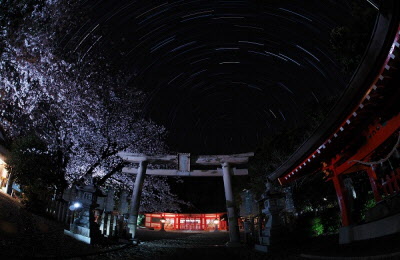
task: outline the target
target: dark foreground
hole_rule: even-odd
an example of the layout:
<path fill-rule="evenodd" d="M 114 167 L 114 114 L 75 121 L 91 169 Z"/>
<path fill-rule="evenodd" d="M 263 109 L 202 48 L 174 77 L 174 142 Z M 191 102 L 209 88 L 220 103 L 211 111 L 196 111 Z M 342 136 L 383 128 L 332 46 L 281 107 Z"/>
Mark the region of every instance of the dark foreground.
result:
<path fill-rule="evenodd" d="M 225 247 L 226 243 L 229 239 L 229 234 L 225 232 L 164 232 L 142 229 L 138 230 L 137 237 L 142 242 L 138 245 L 125 245 L 115 242 L 91 246 L 80 242 L 63 234 L 63 227 L 57 223 L 46 218 L 40 217 L 25 211 L 20 204 L 8 196 L 0 193 L 0 260 L 7 259 L 115 259 L 121 260 L 126 259 L 211 259 L 329 259 L 333 260 L 340 259 L 400 259 L 400 234 L 391 235 L 383 238 L 355 243 L 348 245 L 338 245 L 338 236 L 334 235 L 322 237 L 306 238 L 302 234 L 286 236 L 280 242 L 276 241 L 268 254 L 262 253 L 244 245 L 236 248 Z"/>
<path fill-rule="evenodd" d="M 139 230 L 138 237 L 142 241 L 139 245 L 97 256 L 88 257 L 87 259 L 266 259 L 266 255 L 244 246 L 236 248 L 226 247 L 225 243 L 229 240 L 229 236 L 227 232 L 203 232 L 199 233 L 189 232 L 164 232 L 145 230 Z"/>

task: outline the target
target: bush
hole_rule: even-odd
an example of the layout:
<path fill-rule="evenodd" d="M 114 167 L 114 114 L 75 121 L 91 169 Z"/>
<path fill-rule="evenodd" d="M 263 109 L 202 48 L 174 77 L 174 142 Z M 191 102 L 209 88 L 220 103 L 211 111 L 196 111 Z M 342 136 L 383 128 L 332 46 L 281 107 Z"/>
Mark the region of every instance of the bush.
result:
<path fill-rule="evenodd" d="M 320 217 L 316 217 L 312 219 L 312 227 L 311 227 L 313 234 L 313 236 L 318 236 L 324 234 L 324 226 Z"/>
<path fill-rule="evenodd" d="M 321 212 L 321 217 L 322 223 L 324 227 L 324 234 L 332 234 L 337 233 L 341 225 L 340 212 L 340 210 L 336 207 L 334 208 L 325 209 L 325 210 Z"/>
<path fill-rule="evenodd" d="M 327 208 L 322 211 L 314 212 L 313 211 L 307 212 L 301 215 L 297 220 L 296 230 L 301 237 L 313 237 L 322 235 L 326 235 L 333 234 L 337 233 L 341 224 L 340 219 L 340 213 L 339 209 L 335 207 L 336 208 Z"/>

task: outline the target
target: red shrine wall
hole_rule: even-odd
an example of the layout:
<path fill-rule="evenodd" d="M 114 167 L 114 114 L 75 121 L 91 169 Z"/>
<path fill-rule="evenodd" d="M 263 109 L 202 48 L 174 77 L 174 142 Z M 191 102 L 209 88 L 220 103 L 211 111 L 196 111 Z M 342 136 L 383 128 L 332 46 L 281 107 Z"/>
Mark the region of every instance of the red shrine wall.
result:
<path fill-rule="evenodd" d="M 177 230 L 210 231 L 215 230 L 215 225 L 213 220 L 218 219 L 217 230 L 227 230 L 227 224 L 226 213 L 220 213 L 198 214 L 189 214 L 167 213 L 145 213 L 145 227 L 157 229 L 161 229 L 161 223 L 160 221 L 163 217 L 166 221 L 165 220 L 164 230 Z"/>

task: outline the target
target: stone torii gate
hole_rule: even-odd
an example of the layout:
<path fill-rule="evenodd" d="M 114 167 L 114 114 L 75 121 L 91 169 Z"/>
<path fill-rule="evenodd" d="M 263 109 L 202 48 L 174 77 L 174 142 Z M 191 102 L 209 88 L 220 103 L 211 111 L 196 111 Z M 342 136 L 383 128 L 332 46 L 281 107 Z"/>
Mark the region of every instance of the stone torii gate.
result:
<path fill-rule="evenodd" d="M 146 174 L 164 176 L 189 176 L 193 177 L 216 176 L 222 176 L 223 178 L 228 218 L 230 240 L 227 245 L 232 246 L 240 244 L 240 238 L 231 181 L 231 175 L 248 175 L 248 168 L 236 168 L 236 166 L 248 164 L 248 158 L 254 156 L 254 153 L 248 153 L 229 155 L 208 155 L 192 156 L 187 153 L 181 153 L 177 155 L 173 155 L 149 156 L 138 154 L 124 152 L 120 152 L 119 156 L 126 161 L 139 164 L 139 168 L 133 168 L 125 167 L 122 171 L 128 173 L 137 174 L 133 189 L 132 197 L 129 214 L 128 225 L 133 240 L 135 238 L 137 225 L 137 220 L 139 212 L 140 200 L 144 179 Z M 147 169 L 147 163 L 172 163 L 177 165 L 177 169 Z M 196 166 L 207 166 L 210 168 L 215 165 L 215 169 L 207 170 L 192 169 L 191 165 Z"/>

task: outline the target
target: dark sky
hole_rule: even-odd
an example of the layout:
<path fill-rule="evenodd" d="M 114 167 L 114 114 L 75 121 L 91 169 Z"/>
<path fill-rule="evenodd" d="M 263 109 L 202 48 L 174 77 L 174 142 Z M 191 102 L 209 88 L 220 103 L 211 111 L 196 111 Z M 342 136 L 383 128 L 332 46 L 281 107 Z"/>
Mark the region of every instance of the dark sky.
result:
<path fill-rule="evenodd" d="M 171 183 L 172 191 L 176 194 L 182 199 L 186 201 L 191 202 L 192 206 L 186 206 L 182 207 L 183 212 L 192 213 L 205 213 L 224 212 L 226 211 L 224 189 L 222 177 L 183 177 L 183 183 Z"/>
<path fill-rule="evenodd" d="M 173 151 L 202 154 L 231 153 L 254 151 L 256 145 L 264 136 L 272 133 L 284 126 L 301 125 L 304 118 L 304 107 L 311 102 L 318 102 L 328 96 L 337 95 L 344 89 L 346 82 L 330 50 L 329 36 L 332 29 L 351 20 L 349 1 L 345 0 L 329 1 L 309 0 L 219 1 L 101 1 L 87 2 L 93 17 L 79 29 L 78 35 L 82 42 L 78 48 L 84 55 L 88 52 L 95 53 L 96 48 L 106 49 L 110 53 L 122 52 L 123 56 L 115 55 L 114 64 L 123 64 L 125 70 L 132 76 L 129 84 L 143 89 L 148 95 L 144 105 L 144 114 L 149 118 L 166 127 L 169 132 L 168 143 Z M 94 44 L 84 44 L 92 34 Z"/>
<path fill-rule="evenodd" d="M 203 1 L 126 1 L 100 0 L 87 2 L 92 15 L 74 36 L 78 38 L 76 48 L 84 55 L 96 53 L 99 48 L 111 55 L 110 63 L 120 64 L 131 77 L 127 88 L 134 86 L 148 93 L 143 109 L 145 116 L 166 127 L 169 133 L 167 142 L 172 151 L 199 154 L 227 154 L 254 151 L 256 146 L 264 136 L 272 134 L 283 127 L 299 126 L 303 122 L 308 105 L 342 93 L 347 82 L 330 49 L 330 33 L 333 28 L 347 23 L 352 20 L 349 0 L 323 0 Z M 224 203 L 222 179 L 214 180 L 193 178 L 175 187 L 182 198 L 194 202 L 199 209 L 219 210 Z M 202 192 L 206 192 L 207 196 L 196 196 Z M 359 2 L 368 6 L 367 1 L 361 0 Z"/>

